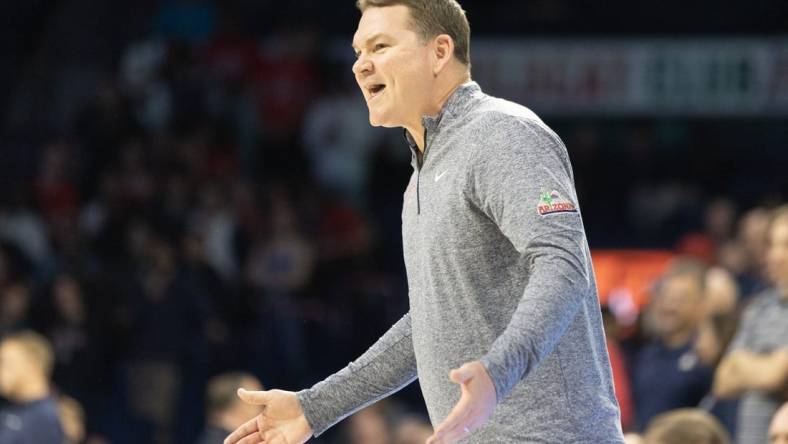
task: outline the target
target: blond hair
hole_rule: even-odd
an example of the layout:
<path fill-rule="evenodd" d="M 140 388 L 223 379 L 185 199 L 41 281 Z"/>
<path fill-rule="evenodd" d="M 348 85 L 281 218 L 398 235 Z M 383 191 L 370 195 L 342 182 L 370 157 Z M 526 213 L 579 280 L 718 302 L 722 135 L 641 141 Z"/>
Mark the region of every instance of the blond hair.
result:
<path fill-rule="evenodd" d="M 731 444 L 731 440 L 727 432 L 719 422 L 712 416 L 704 411 L 697 409 L 686 408 L 670 411 L 656 416 L 649 424 L 644 435 L 644 444 Z"/>
<path fill-rule="evenodd" d="M 3 338 L 3 342 L 10 342 L 19 346 L 27 356 L 33 360 L 47 377 L 51 376 L 54 366 L 54 354 L 49 341 L 42 334 L 29 330 L 13 333 L 8 335 Z"/>

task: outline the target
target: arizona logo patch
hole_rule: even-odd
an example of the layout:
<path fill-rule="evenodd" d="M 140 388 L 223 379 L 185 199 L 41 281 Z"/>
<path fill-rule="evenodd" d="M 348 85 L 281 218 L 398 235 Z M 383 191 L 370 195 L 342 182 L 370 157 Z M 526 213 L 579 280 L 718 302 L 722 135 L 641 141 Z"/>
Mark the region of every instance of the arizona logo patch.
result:
<path fill-rule="evenodd" d="M 540 195 L 540 200 L 537 206 L 537 210 L 540 215 L 544 216 L 549 214 L 558 213 L 577 212 L 576 206 L 570 201 L 561 197 L 561 195 L 556 191 L 554 190 L 550 192 L 542 191 Z"/>

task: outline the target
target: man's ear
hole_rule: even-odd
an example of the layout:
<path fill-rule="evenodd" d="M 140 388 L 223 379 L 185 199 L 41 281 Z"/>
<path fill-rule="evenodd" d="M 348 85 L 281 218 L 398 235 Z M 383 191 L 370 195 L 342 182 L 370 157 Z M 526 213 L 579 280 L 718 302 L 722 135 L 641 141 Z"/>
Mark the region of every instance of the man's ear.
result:
<path fill-rule="evenodd" d="M 446 34 L 441 34 L 434 38 L 433 43 L 433 74 L 436 75 L 445 69 L 449 62 L 454 57 L 454 43 L 452 38 Z"/>

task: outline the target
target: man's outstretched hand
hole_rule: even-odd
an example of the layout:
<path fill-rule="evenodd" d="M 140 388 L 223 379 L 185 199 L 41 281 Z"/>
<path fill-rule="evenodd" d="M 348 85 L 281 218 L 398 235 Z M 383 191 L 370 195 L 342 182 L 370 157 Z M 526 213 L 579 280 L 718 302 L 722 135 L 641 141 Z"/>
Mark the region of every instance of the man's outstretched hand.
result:
<path fill-rule="evenodd" d="M 257 391 L 247 391 L 239 388 L 238 395 L 242 401 L 250 404 L 263 406 L 262 413 L 243 424 L 224 440 L 224 444 L 301 444 L 307 441 L 312 435 L 312 431 L 295 393 L 281 390 Z"/>
<path fill-rule="evenodd" d="M 493 383 L 482 363 L 478 361 L 474 361 L 464 364 L 459 368 L 451 371 L 449 376 L 452 381 L 460 385 L 461 391 L 461 396 L 459 401 L 444 421 L 437 426 L 433 435 L 427 440 L 426 444 L 447 444 L 454 443 L 469 436 L 475 430 L 482 426 L 490 417 L 496 405 L 496 391 Z"/>

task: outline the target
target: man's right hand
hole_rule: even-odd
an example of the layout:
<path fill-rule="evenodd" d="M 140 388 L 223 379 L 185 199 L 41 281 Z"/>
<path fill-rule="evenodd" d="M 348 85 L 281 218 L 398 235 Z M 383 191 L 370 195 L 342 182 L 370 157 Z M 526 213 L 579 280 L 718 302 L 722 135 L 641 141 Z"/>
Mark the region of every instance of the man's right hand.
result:
<path fill-rule="evenodd" d="M 307 441 L 312 435 L 312 431 L 295 393 L 281 390 L 257 391 L 247 391 L 239 388 L 238 395 L 242 401 L 250 404 L 263 406 L 262 413 L 243 424 L 224 440 L 224 444 L 301 444 Z"/>

